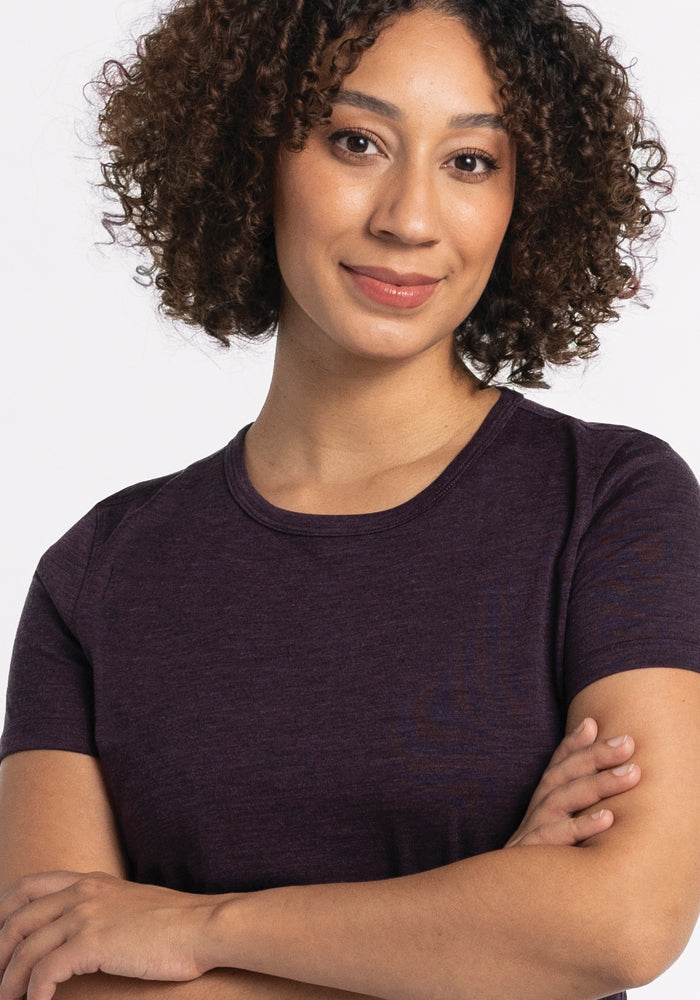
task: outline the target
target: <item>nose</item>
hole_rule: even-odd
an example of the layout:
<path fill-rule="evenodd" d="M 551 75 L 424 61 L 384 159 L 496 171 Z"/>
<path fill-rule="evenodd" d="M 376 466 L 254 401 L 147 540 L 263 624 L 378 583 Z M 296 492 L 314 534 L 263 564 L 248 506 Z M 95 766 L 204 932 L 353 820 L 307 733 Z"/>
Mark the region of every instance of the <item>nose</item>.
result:
<path fill-rule="evenodd" d="M 393 240 L 410 245 L 432 245 L 439 242 L 440 218 L 436 177 L 431 176 L 427 171 L 416 165 L 405 164 L 385 173 L 381 185 L 377 191 L 370 220 L 370 229 L 373 235 L 385 240 Z"/>

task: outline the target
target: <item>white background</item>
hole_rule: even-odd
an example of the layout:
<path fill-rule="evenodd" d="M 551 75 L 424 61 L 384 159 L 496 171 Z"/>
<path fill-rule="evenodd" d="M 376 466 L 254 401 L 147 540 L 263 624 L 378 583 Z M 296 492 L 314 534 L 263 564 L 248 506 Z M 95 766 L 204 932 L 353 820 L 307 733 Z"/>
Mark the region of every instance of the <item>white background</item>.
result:
<path fill-rule="evenodd" d="M 86 134 L 89 122 L 81 89 L 106 58 L 122 53 L 125 38 L 148 28 L 152 0 L 65 0 L 59 3 L 5 4 L 3 15 L 0 103 L 2 110 L 2 306 L 5 322 L 1 393 L 4 469 L 0 622 L 0 693 L 4 690 L 11 643 L 31 573 L 41 553 L 98 500 L 128 484 L 174 471 L 222 446 L 259 411 L 269 379 L 272 345 L 219 350 L 189 329 L 179 330 L 156 318 L 153 295 L 131 280 L 137 259 L 115 250 L 93 248 L 105 235 L 99 223 L 100 199 L 88 184 L 99 179 L 91 150 L 75 134 Z M 621 48 L 625 61 L 638 60 L 633 73 L 678 167 L 677 210 L 670 220 L 651 283 L 656 291 L 649 310 L 627 305 L 622 321 L 604 331 L 604 351 L 586 370 L 555 376 L 554 389 L 531 394 L 539 401 L 585 418 L 637 426 L 668 440 L 700 476 L 700 440 L 695 392 L 700 355 L 695 299 L 698 287 L 696 234 L 700 228 L 699 131 L 696 124 L 698 16 L 689 4 L 684 13 L 652 0 L 590 0 L 606 27 L 625 41 Z M 685 1000 L 697 996 L 700 967 L 700 927 L 680 961 L 655 983 L 634 993 L 635 1000 Z"/>

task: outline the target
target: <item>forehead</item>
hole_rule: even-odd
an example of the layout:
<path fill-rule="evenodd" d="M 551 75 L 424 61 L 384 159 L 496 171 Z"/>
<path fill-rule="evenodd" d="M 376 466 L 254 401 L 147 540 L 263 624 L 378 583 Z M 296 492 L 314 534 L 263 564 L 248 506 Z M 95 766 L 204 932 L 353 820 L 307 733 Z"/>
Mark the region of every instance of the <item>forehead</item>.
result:
<path fill-rule="evenodd" d="M 382 99 L 395 109 L 387 116 L 397 118 L 405 107 L 443 108 L 448 112 L 448 117 L 473 112 L 498 114 L 500 108 L 497 86 L 491 74 L 479 43 L 462 20 L 436 11 L 420 10 L 402 14 L 382 31 L 372 47 L 364 53 L 357 67 L 343 81 L 343 90 L 368 93 Z"/>

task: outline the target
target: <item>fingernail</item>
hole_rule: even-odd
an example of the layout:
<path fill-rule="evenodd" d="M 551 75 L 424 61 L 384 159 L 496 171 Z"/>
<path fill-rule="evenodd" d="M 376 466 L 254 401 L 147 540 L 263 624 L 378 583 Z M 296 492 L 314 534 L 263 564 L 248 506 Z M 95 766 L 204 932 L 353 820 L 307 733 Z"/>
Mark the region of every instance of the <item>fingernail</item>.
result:
<path fill-rule="evenodd" d="M 626 735 L 613 738 L 606 741 L 610 747 L 619 747 L 627 740 L 628 736 Z"/>
<path fill-rule="evenodd" d="M 617 776 L 623 776 L 628 774 L 637 766 L 634 764 L 626 764 L 613 769 L 612 773 Z"/>
<path fill-rule="evenodd" d="M 608 812 L 608 810 L 604 809 L 602 809 L 597 812 L 593 814 L 591 814 L 591 818 L 595 820 L 602 818 L 604 814 Z"/>
<path fill-rule="evenodd" d="M 584 719 L 573 731 L 574 734 L 577 734 L 583 731 L 587 721 L 587 718 L 584 718 Z"/>

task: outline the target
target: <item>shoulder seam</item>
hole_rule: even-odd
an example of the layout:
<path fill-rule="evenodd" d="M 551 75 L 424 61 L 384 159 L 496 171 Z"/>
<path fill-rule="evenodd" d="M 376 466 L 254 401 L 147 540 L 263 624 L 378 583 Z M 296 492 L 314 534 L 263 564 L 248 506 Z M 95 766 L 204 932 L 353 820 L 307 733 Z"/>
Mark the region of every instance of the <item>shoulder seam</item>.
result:
<path fill-rule="evenodd" d="M 102 514 L 105 508 L 110 509 L 118 506 L 120 502 L 117 498 L 124 495 L 131 489 L 135 489 L 139 484 L 135 484 L 100 502 L 93 507 L 94 525 L 90 549 L 75 601 L 71 610 L 71 628 L 73 628 L 77 618 L 78 610 L 95 552 L 98 546 L 98 529 Z M 120 522 L 136 514 L 150 503 L 161 491 L 167 485 L 180 477 L 185 470 L 159 478 L 163 480 L 152 493 L 137 506 L 125 512 Z"/>
<path fill-rule="evenodd" d="M 79 603 L 82 596 L 89 569 L 91 565 L 93 555 L 96 545 L 97 531 L 99 516 L 97 509 L 95 508 L 94 524 L 92 538 L 90 548 L 81 580 L 71 612 L 71 627 L 74 628 Z"/>
<path fill-rule="evenodd" d="M 97 531 L 97 509 L 94 507 L 85 517 L 93 516 L 93 526 L 89 552 L 85 564 L 81 577 L 79 586 L 76 591 L 76 595 L 69 612 L 69 621 L 68 616 L 64 616 L 64 620 L 75 635 L 76 618 L 76 614 L 80 598 L 82 593 L 95 546 L 95 542 Z M 44 578 L 42 573 L 41 564 L 42 560 L 40 560 L 35 572 L 50 600 L 54 603 L 54 599 Z"/>
<path fill-rule="evenodd" d="M 163 476 L 133 484 L 122 489 L 100 501 L 96 504 L 94 509 L 98 511 L 103 508 L 110 508 L 118 505 L 126 500 L 129 493 L 134 492 L 140 487 L 144 487 L 155 483 L 158 484 L 153 491 L 138 507 L 134 508 L 136 510 L 148 503 L 153 497 L 157 495 L 164 486 L 181 476 L 185 469 Z"/>
<path fill-rule="evenodd" d="M 596 479 L 594 488 L 593 488 L 591 496 L 591 503 L 593 509 L 595 506 L 595 501 L 601 487 L 601 485 L 606 474 L 622 449 L 624 448 L 626 441 L 622 440 L 609 457 L 603 468 L 600 471 Z"/>

